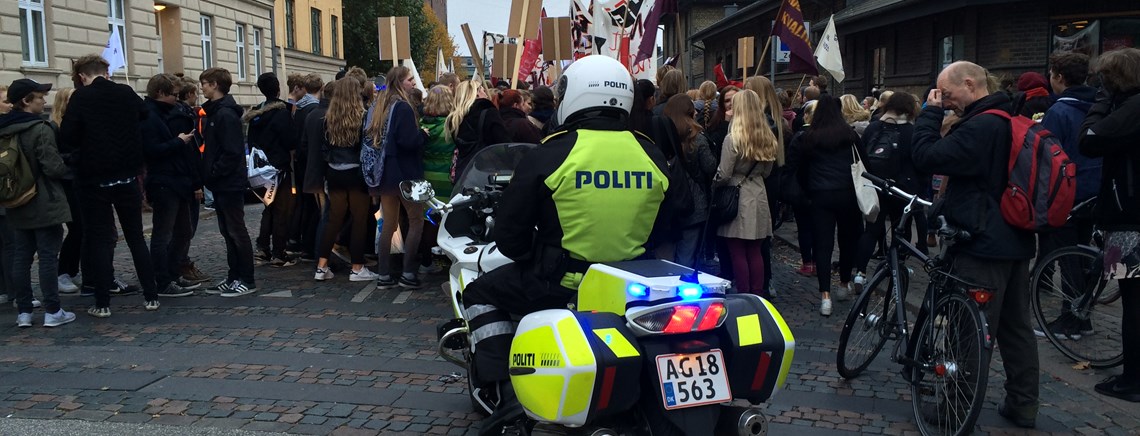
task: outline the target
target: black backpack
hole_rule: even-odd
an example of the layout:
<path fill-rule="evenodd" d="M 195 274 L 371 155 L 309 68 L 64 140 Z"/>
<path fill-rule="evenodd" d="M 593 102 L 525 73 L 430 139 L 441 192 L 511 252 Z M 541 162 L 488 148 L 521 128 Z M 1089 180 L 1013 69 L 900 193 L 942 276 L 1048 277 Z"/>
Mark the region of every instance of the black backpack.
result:
<path fill-rule="evenodd" d="M 900 148 L 901 129 L 895 124 L 883 123 L 883 127 L 868 144 L 863 161 L 867 171 L 876 176 L 887 179 L 897 179 L 902 172 L 903 160 L 903 153 Z"/>

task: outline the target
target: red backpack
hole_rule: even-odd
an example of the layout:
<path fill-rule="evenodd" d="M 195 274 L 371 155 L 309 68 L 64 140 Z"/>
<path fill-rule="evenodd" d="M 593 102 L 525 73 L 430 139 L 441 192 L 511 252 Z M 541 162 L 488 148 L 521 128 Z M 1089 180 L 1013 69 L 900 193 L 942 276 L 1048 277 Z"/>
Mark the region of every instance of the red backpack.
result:
<path fill-rule="evenodd" d="M 996 115 L 1010 121 L 1012 132 L 1012 142 L 1008 167 L 1008 181 L 1000 203 L 1001 212 L 1006 222 L 1017 228 L 1038 232 L 1059 228 L 1065 225 L 1073 206 L 1076 192 L 1076 166 L 1063 150 L 1058 140 L 1053 134 L 1025 116 L 1012 116 L 1003 110 L 989 110 L 982 113 Z"/>

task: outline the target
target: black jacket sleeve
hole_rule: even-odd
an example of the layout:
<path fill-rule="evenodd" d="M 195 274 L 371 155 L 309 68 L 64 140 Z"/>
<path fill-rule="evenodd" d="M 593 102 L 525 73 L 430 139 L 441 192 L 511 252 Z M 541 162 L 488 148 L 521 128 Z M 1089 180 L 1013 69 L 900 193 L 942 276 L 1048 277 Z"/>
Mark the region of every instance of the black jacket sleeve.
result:
<path fill-rule="evenodd" d="M 550 150 L 540 152 L 536 149 L 526 154 L 516 167 L 515 171 L 497 206 L 496 216 L 511 218 L 496 220 L 494 238 L 502 254 L 516 261 L 525 261 L 533 258 L 535 230 L 539 220 L 539 204 L 543 204 L 543 199 L 550 196 L 551 192 L 544 182 L 549 173 Z"/>
<path fill-rule="evenodd" d="M 486 109 L 488 112 L 485 119 L 483 127 L 483 134 L 484 142 L 481 146 L 493 145 L 494 144 L 515 142 L 507 129 L 501 116 L 498 110 L 493 108 Z"/>
<path fill-rule="evenodd" d="M 916 168 L 923 173 L 940 174 L 953 177 L 958 176 L 981 177 L 987 175 L 990 169 L 978 162 L 988 162 L 991 151 L 986 149 L 991 143 L 992 132 L 996 131 L 995 123 L 1003 123 L 997 116 L 980 114 L 975 116 L 990 119 L 980 119 L 962 123 L 955 129 L 953 134 L 942 138 L 940 132 L 943 116 L 943 108 L 927 107 L 918 118 L 914 130 L 913 158 Z"/>
<path fill-rule="evenodd" d="M 1080 152 L 1084 155 L 1090 157 L 1101 157 L 1123 153 L 1126 148 L 1133 148 L 1138 146 L 1130 139 L 1140 136 L 1140 105 L 1140 92 L 1124 99 L 1113 108 L 1113 104 L 1106 98 L 1098 95 L 1098 100 L 1090 109 L 1081 127 L 1080 144 Z"/>

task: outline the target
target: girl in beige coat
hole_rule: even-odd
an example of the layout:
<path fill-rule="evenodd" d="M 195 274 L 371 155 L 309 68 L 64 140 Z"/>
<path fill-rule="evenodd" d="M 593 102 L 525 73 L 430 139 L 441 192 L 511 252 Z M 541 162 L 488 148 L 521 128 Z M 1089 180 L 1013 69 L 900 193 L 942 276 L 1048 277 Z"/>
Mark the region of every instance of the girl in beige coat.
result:
<path fill-rule="evenodd" d="M 732 104 L 734 115 L 722 148 L 721 159 L 713 182 L 714 186 L 733 185 L 741 187 L 736 218 L 719 226 L 717 234 L 726 239 L 735 277 L 735 285 L 738 291 L 760 295 L 763 289 L 765 269 L 761 251 L 762 240 L 772 235 L 772 225 L 764 179 L 772 170 L 777 161 L 780 148 L 756 93 L 749 90 L 742 90 L 733 97 Z"/>

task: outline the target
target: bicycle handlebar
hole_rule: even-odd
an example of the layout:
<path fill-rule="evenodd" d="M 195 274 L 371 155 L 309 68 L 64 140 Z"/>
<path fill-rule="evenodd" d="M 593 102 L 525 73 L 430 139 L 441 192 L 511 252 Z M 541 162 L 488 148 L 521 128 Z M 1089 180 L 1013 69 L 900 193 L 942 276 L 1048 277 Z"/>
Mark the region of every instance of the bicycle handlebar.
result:
<path fill-rule="evenodd" d="M 908 193 L 897 187 L 893 181 L 881 178 L 864 171 L 861 175 L 864 179 L 871 181 L 876 189 L 887 192 L 891 195 L 901 198 L 910 202 L 912 201 L 927 207 L 932 206 L 932 202 L 920 198 L 916 195 Z"/>

